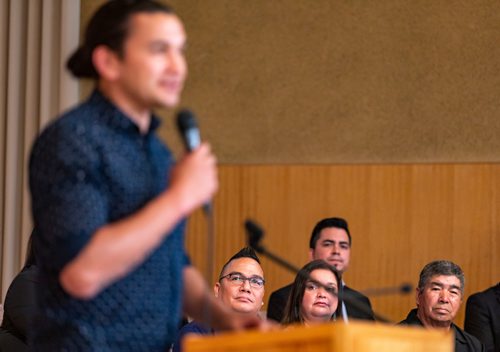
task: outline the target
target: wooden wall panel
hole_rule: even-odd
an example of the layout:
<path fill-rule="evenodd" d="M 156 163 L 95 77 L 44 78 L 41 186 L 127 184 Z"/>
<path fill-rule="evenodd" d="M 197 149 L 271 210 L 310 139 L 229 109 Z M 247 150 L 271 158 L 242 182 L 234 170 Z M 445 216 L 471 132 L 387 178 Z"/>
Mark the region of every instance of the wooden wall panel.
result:
<path fill-rule="evenodd" d="M 226 165 L 220 166 L 220 190 L 215 200 L 216 248 L 214 255 L 214 272 L 209 281 L 213 281 L 224 262 L 246 242 L 243 223 L 246 218 L 256 219 L 266 230 L 264 242 L 268 249 L 300 267 L 308 261 L 308 243 L 311 229 L 319 219 L 331 216 L 343 216 L 349 221 L 353 238 L 352 262 L 344 278 L 350 285 L 358 289 L 396 285 L 403 282 L 417 283 L 419 271 L 428 262 L 435 259 L 450 259 L 460 265 L 466 274 L 466 296 L 487 287 L 500 280 L 498 254 L 500 250 L 500 164 L 409 164 L 405 165 L 238 166 Z M 203 270 L 206 268 L 206 226 L 203 214 L 197 211 L 190 221 L 187 243 L 193 262 Z M 371 297 L 376 311 L 396 321 L 402 319 L 414 304 L 414 294 L 406 296 Z M 292 281 L 293 275 L 262 257 L 266 280 L 266 304 L 270 292 Z M 460 325 L 463 321 L 463 306 L 457 320 Z"/>

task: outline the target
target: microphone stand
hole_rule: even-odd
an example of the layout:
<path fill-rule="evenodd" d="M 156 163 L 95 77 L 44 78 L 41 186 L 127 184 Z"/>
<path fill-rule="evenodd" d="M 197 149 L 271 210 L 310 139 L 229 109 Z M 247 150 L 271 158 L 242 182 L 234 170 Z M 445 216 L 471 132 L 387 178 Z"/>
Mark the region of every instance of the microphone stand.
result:
<path fill-rule="evenodd" d="M 279 265 L 287 269 L 295 275 L 299 273 L 300 269 L 277 255 L 268 250 L 260 243 L 264 235 L 263 229 L 253 221 L 247 219 L 244 224 L 247 234 L 248 245 L 258 253 L 267 257 Z M 332 294 L 338 297 L 340 308 L 343 301 L 348 302 L 351 306 L 368 315 L 373 315 L 376 321 L 393 324 L 394 322 L 384 316 L 372 311 L 358 301 L 350 294 L 344 292 L 342 282 L 339 282 L 339 291 L 337 294 L 332 292 Z M 401 293 L 412 291 L 407 289 L 408 285 L 403 285 L 400 291 Z M 329 288 L 318 282 L 316 283 L 329 290 Z"/>
<path fill-rule="evenodd" d="M 187 152 L 191 152 L 201 144 L 201 139 L 195 116 L 192 112 L 186 109 L 183 109 L 177 113 L 177 126 Z M 214 262 L 215 238 L 214 217 L 212 203 L 209 201 L 203 204 L 203 210 L 207 223 L 207 242 L 206 269 L 205 276 L 208 283 L 212 282 L 212 277 L 214 270 Z M 212 314 L 210 307 L 207 303 L 203 308 L 202 316 L 207 326 L 211 326 Z"/>
<path fill-rule="evenodd" d="M 209 202 L 203 205 L 203 212 L 205 216 L 207 224 L 207 234 L 206 238 L 207 242 L 206 253 L 207 254 L 205 263 L 206 267 L 205 275 L 207 283 L 212 283 L 212 277 L 214 270 L 214 261 L 215 239 L 215 235 L 214 216 L 212 204 Z M 212 329 L 212 312 L 211 308 L 209 304 L 205 304 L 203 308 L 202 317 L 203 323 L 208 327 Z"/>

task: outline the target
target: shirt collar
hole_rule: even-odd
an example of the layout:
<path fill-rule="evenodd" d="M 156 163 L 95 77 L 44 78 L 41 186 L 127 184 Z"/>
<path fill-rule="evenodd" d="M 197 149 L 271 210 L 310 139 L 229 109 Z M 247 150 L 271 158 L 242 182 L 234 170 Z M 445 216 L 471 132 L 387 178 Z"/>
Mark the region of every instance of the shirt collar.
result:
<path fill-rule="evenodd" d="M 457 341 L 463 344 L 467 344 L 467 341 L 462 330 L 457 327 L 453 322 L 451 325 L 451 330 L 455 331 L 454 332 L 456 342 Z"/>
<path fill-rule="evenodd" d="M 449 330 L 453 330 L 456 339 L 461 343 L 467 343 L 467 342 L 461 330 L 452 322 Z M 416 324 L 423 326 L 425 326 L 423 324 L 418 317 L 417 314 L 418 309 L 414 309 L 408 314 L 407 319 L 408 322 Z"/>
<path fill-rule="evenodd" d="M 418 317 L 417 313 L 417 309 L 415 308 L 410 311 L 406 319 L 408 323 L 416 325 L 420 325 L 423 326 L 423 324 Z"/>
<path fill-rule="evenodd" d="M 97 89 L 95 89 L 88 100 L 90 104 L 99 106 L 102 110 L 102 116 L 100 116 L 109 126 L 129 132 L 140 133 L 139 128 L 129 116 L 124 113 Z M 153 114 L 152 114 L 149 128 L 146 134 L 147 135 L 155 131 L 160 126 L 161 122 L 159 118 Z"/>

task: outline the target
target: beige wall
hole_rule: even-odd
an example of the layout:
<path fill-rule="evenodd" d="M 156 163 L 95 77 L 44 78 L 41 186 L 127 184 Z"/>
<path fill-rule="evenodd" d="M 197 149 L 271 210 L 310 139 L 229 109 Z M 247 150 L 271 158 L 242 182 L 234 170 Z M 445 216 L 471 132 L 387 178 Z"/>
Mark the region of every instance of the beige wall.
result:
<path fill-rule="evenodd" d="M 500 75 L 500 27 L 500 3 L 479 1 L 404 1 L 260 0 L 172 0 L 185 23 L 189 36 L 189 58 L 191 73 L 183 102 L 197 111 L 206 137 L 212 141 L 223 163 L 282 163 L 465 162 L 500 161 L 500 122 L 498 118 Z"/>
<path fill-rule="evenodd" d="M 500 162 L 499 88 L 500 84 L 500 27 L 500 3 L 479 1 L 401 1 L 263 0 L 170 0 L 185 23 L 189 38 L 188 55 L 190 74 L 182 103 L 197 112 L 205 137 L 211 141 L 222 163 L 264 163 L 268 164 L 339 163 L 460 162 Z M 167 127 L 161 133 L 177 147 L 177 137 L 171 128 L 171 114 L 165 113 Z M 102 0 L 83 0 L 83 23 Z"/>

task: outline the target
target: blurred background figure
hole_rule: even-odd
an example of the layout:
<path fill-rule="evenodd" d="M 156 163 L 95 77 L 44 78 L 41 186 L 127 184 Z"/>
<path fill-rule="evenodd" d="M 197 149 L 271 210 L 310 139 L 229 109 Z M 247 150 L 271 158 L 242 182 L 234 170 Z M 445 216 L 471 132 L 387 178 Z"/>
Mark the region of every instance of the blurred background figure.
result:
<path fill-rule="evenodd" d="M 0 352 L 19 352 L 28 351 L 27 340 L 28 331 L 33 322 L 36 310 L 36 288 L 39 284 L 39 280 L 38 276 L 39 270 L 36 261 L 36 252 L 34 244 L 32 240 L 34 231 L 33 231 L 29 239 L 25 263 L 22 269 L 12 282 L 7 292 L 4 305 L 4 313 L 2 323 L 0 329 Z"/>
<path fill-rule="evenodd" d="M 466 313 L 465 317 L 464 330 L 478 338 L 485 346 L 487 352 L 500 352 L 500 282 L 484 291 L 469 296 L 466 305 Z"/>

